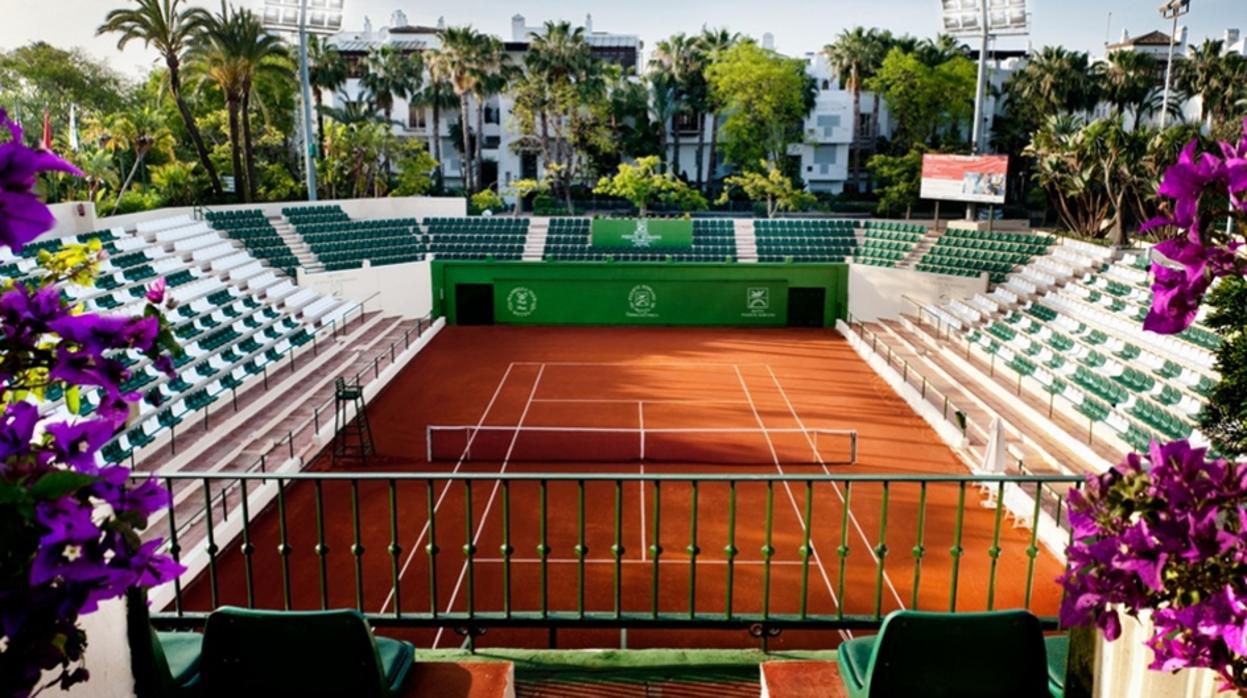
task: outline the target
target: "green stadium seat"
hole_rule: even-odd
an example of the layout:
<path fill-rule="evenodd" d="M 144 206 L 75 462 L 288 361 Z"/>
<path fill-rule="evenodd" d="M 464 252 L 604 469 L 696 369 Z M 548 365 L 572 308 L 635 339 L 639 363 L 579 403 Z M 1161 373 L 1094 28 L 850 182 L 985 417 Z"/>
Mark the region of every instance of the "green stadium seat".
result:
<path fill-rule="evenodd" d="M 239 695 L 358 696 L 362 698 L 379 698 L 398 695 L 414 663 L 414 647 L 411 643 L 373 635 L 363 615 L 354 610 L 304 611 L 260 611 L 225 606 L 210 614 L 205 626 L 201 671 L 204 688 L 208 695 Z"/>
<path fill-rule="evenodd" d="M 1048 662 L 1039 620 L 1028 612 L 1019 610 L 976 613 L 937 613 L 900 610 L 886 616 L 877 635 L 850 639 L 840 644 L 838 656 L 841 677 L 851 698 L 911 696 L 1046 698 L 1050 695 Z"/>

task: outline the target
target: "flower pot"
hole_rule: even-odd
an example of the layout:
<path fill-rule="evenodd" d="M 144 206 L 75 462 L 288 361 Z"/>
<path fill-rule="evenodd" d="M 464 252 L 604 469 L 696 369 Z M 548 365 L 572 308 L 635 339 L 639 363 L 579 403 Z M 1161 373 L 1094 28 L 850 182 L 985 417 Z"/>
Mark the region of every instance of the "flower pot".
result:
<path fill-rule="evenodd" d="M 1232 692 L 1218 693 L 1219 680 L 1215 673 L 1207 669 L 1193 670 L 1187 669 L 1172 673 L 1147 669 L 1153 659 L 1153 652 L 1144 644 L 1153 632 L 1149 613 L 1141 613 L 1138 619 L 1120 613 L 1122 628 L 1121 637 L 1109 643 L 1098 630 L 1088 629 L 1093 635 L 1094 655 L 1092 659 L 1094 670 L 1094 686 L 1091 698 L 1117 698 L 1125 696 L 1146 696 L 1150 698 L 1212 698 L 1218 696 L 1232 697 Z M 1075 653 L 1078 641 L 1071 641 L 1071 657 Z M 1067 689 L 1066 696 L 1070 698 L 1076 696 Z"/>

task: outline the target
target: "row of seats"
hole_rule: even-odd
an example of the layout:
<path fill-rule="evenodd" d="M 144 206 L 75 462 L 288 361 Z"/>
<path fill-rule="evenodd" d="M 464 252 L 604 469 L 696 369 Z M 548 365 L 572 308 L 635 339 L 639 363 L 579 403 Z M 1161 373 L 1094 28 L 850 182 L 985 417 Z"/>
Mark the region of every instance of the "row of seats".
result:
<path fill-rule="evenodd" d="M 992 283 L 1001 283 L 1014 268 L 1028 264 L 1035 256 L 1045 254 L 1055 239 L 1049 236 L 968 230 L 950 228 L 946 230 L 937 242 L 916 264 L 917 270 L 971 277 L 987 272 Z"/>
<path fill-rule="evenodd" d="M 240 240 L 251 254 L 293 277 L 299 262 L 293 252 L 271 224 L 265 214 L 260 209 L 242 210 L 208 211 L 205 216 L 214 228 L 225 233 L 234 239 Z"/>

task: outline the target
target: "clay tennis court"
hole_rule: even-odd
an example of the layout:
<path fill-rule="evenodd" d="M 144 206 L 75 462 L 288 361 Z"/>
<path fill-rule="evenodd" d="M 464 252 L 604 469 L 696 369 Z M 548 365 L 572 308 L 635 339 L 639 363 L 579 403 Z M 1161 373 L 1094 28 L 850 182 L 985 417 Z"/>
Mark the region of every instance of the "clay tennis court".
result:
<path fill-rule="evenodd" d="M 251 517 L 252 596 L 257 607 L 282 608 L 284 579 L 293 609 L 357 606 L 374 613 L 466 611 L 528 613 L 555 611 L 686 614 L 725 614 L 730 589 L 733 613 L 811 614 L 870 615 L 903 607 L 948 611 L 955 569 L 957 610 L 1028 606 L 1041 617 L 1057 611 L 1059 562 L 1040 547 L 1034 555 L 1030 528 L 1019 526 L 972 484 L 863 483 L 789 481 L 771 483 L 770 562 L 766 560 L 768 485 L 763 482 L 725 482 L 551 481 L 545 485 L 544 523 L 539 480 L 429 480 L 293 483 L 285 490 L 284 521 L 289 548 L 287 578 L 278 551 L 283 513 L 274 506 Z M 964 465 L 837 335 L 819 330 L 447 327 L 368 408 L 378 452 L 360 472 L 810 475 L 875 474 L 968 474 Z M 759 641 L 741 629 L 595 628 L 588 623 L 556 632 L 559 647 L 751 647 Z M 218 603 L 247 604 L 247 578 L 243 552 L 237 544 L 218 554 L 216 578 Z M 545 647 L 552 639 L 546 627 L 493 626 L 475 639 L 477 647 Z M 840 641 L 841 630 L 787 630 L 768 641 L 772 648 L 828 648 Z M 450 629 L 387 628 L 426 647 L 458 647 L 465 639 Z M 184 592 L 185 610 L 212 608 L 207 573 Z M 428 425 L 495 428 L 448 430 L 427 442 Z M 960 496 L 966 504 L 959 532 L 956 517 Z M 847 430 L 857 432 L 855 463 L 852 454 Z M 644 437 L 647 460 L 638 460 L 637 443 Z M 327 455 L 314 468 L 332 469 Z M 426 548 L 437 545 L 434 568 Z M 463 547 L 474 544 L 470 567 Z M 809 555 L 802 556 L 808 522 Z M 538 552 L 544 533 L 549 555 Z"/>

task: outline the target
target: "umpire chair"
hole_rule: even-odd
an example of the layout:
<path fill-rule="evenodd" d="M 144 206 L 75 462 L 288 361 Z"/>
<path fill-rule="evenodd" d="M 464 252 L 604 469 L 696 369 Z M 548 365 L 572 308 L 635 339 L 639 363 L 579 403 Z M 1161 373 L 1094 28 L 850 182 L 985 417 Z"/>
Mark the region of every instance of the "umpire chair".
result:
<path fill-rule="evenodd" d="M 376 453 L 369 422 L 362 387 L 358 382 L 348 384 L 343 377 L 335 379 L 335 427 L 332 462 L 336 466 L 339 460 L 358 460 L 366 465 L 368 457 Z M 350 416 L 353 407 L 355 416 Z"/>

